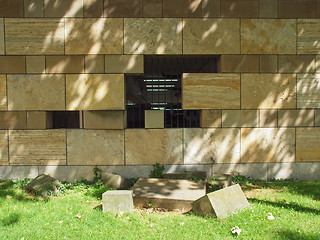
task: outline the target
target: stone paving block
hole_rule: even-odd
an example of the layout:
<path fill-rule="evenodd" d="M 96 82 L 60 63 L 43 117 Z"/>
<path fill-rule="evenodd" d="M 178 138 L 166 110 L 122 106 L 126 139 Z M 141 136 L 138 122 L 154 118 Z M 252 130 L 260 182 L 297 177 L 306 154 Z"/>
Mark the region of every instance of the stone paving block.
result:
<path fill-rule="evenodd" d="M 103 212 L 119 213 L 124 212 L 130 212 L 134 209 L 133 200 L 133 191 L 131 190 L 109 190 L 102 194 L 103 208 Z"/>
<path fill-rule="evenodd" d="M 104 173 L 102 176 L 102 178 L 104 186 L 112 188 L 120 189 L 124 189 L 130 187 L 131 183 L 129 180 L 121 176 L 116 174 Z"/>

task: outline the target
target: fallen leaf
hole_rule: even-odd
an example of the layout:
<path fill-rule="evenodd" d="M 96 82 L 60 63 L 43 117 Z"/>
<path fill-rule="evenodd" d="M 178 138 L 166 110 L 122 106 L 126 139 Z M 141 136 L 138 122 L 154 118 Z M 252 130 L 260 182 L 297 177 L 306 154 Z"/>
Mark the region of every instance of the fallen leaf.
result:
<path fill-rule="evenodd" d="M 242 230 L 237 226 L 233 227 L 231 230 L 232 234 L 235 234 L 240 235 L 240 234 Z"/>
<path fill-rule="evenodd" d="M 79 214 L 78 213 L 75 217 L 80 219 L 81 218 L 83 217 Z"/>
<path fill-rule="evenodd" d="M 276 218 L 272 215 L 273 214 L 269 212 L 267 217 L 266 218 L 267 220 L 271 220 L 270 221 L 275 219 Z"/>

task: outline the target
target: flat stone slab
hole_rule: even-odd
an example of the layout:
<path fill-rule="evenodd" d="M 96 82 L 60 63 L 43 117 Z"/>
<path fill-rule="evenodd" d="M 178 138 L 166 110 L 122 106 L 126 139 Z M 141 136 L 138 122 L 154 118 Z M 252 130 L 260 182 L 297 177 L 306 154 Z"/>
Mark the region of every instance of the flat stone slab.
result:
<path fill-rule="evenodd" d="M 59 181 L 49 175 L 41 174 L 34 179 L 27 185 L 27 189 L 33 191 L 35 191 L 39 193 L 44 196 L 46 196 L 47 195 L 49 191 L 51 191 L 56 194 L 57 190 L 55 185 L 59 184 Z"/>
<path fill-rule="evenodd" d="M 219 174 L 214 174 L 213 178 L 207 182 L 209 183 L 209 184 L 218 186 L 222 186 L 224 188 L 231 186 L 232 182 L 232 176 L 229 174 L 221 174 L 217 173 Z"/>
<path fill-rule="evenodd" d="M 140 178 L 137 182 L 133 187 L 133 195 L 134 205 L 137 207 L 152 207 L 163 208 L 171 210 L 178 209 L 186 212 L 192 209 L 191 203 L 206 194 L 206 186 L 205 182 L 195 182 L 187 180 L 162 179 L 152 178 Z"/>
<path fill-rule="evenodd" d="M 190 171 L 186 172 L 182 172 L 172 173 L 167 173 L 163 174 L 163 178 L 166 179 L 186 179 L 186 180 L 194 178 L 199 179 L 206 180 L 206 172 L 204 171 Z"/>
<path fill-rule="evenodd" d="M 131 185 L 131 182 L 127 179 L 119 175 L 115 174 L 114 174 L 107 173 L 102 176 L 103 183 L 104 181 L 104 186 L 112 188 L 122 189 L 127 188 Z"/>
<path fill-rule="evenodd" d="M 103 193 L 102 197 L 103 203 L 102 208 L 103 206 L 103 212 L 109 212 L 113 213 L 128 212 L 132 211 L 134 209 L 133 200 L 133 191 L 131 190 L 110 190 Z"/>
<path fill-rule="evenodd" d="M 239 184 L 237 184 L 208 194 L 193 202 L 192 207 L 193 211 L 198 215 L 205 216 L 209 216 L 213 217 L 222 218 L 226 217 L 231 214 L 237 210 L 243 209 L 250 206 Z"/>

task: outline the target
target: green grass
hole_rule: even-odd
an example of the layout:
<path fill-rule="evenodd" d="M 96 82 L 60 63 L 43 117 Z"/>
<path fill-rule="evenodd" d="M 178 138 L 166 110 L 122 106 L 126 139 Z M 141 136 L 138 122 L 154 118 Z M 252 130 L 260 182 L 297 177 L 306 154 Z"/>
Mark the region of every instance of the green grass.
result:
<path fill-rule="evenodd" d="M 118 216 L 114 214 L 103 213 L 99 206 L 101 202 L 101 193 L 107 189 L 97 185 L 89 186 L 83 183 L 61 185 L 62 194 L 45 198 L 32 196 L 22 189 L 28 180 L 21 182 L 8 181 L 0 183 L 0 239 L 117 239 L 289 239 L 320 239 L 320 182 L 266 182 L 240 181 L 252 207 L 243 210 L 225 219 L 204 218 L 197 216 L 192 213 L 186 214 L 175 212 L 151 212 L 144 210 L 138 210 Z M 237 226 L 242 230 L 240 236 L 232 235 L 231 230 L 233 226 Z M 275 218 L 272 222 L 266 219 L 269 211 Z"/>

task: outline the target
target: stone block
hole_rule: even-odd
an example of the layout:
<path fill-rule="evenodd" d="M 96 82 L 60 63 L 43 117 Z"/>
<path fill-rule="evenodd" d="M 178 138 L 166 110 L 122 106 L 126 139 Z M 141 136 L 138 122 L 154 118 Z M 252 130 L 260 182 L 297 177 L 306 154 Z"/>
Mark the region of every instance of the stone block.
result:
<path fill-rule="evenodd" d="M 182 129 L 125 129 L 125 145 L 126 165 L 151 165 L 156 163 L 165 164 L 183 164 L 182 153 Z"/>
<path fill-rule="evenodd" d="M 104 186 L 116 189 L 124 189 L 130 187 L 131 183 L 129 180 L 119 175 L 115 174 L 106 173 L 104 174 L 103 174 L 102 178 Z"/>
<path fill-rule="evenodd" d="M 70 18 L 65 20 L 65 53 L 68 54 L 123 54 L 123 19 L 117 18 L 112 19 L 104 18 Z"/>
<path fill-rule="evenodd" d="M 277 127 L 278 125 L 277 120 L 278 122 L 278 111 L 276 110 L 260 110 L 260 121 L 259 126 L 262 127 Z"/>
<path fill-rule="evenodd" d="M 240 54 L 240 29 L 239 19 L 184 19 L 183 38 L 183 54 Z"/>
<path fill-rule="evenodd" d="M 47 74 L 45 75 L 8 75 L 7 78 L 8 110 L 45 110 L 50 111 L 61 110 L 65 110 L 65 79 L 64 75 L 59 75 Z"/>
<path fill-rule="evenodd" d="M 53 191 L 53 193 L 57 193 L 58 191 L 56 187 L 59 183 L 59 181 L 48 175 L 42 174 L 38 176 L 29 183 L 27 184 L 26 189 L 30 191 L 36 192 L 42 195 L 43 196 L 47 196 L 49 192 L 49 191 Z"/>
<path fill-rule="evenodd" d="M 315 118 L 315 111 L 312 109 L 298 109 L 294 110 L 279 110 L 278 113 L 278 126 L 281 127 L 310 127 L 314 126 Z"/>
<path fill-rule="evenodd" d="M 191 73 L 189 74 L 185 73 L 182 77 L 182 108 L 185 109 L 240 109 L 240 74 L 226 74 L 204 73 Z"/>
<path fill-rule="evenodd" d="M 10 165 L 66 165 L 66 130 L 9 130 L 9 147 Z"/>
<path fill-rule="evenodd" d="M 131 190 L 109 190 L 102 194 L 102 204 L 103 212 L 119 213 L 124 212 L 129 212 L 133 211 L 134 207 L 133 202 L 133 191 Z"/>
<path fill-rule="evenodd" d="M 7 86 L 6 75 L 0 75 L 0 110 L 5 111 L 7 110 Z"/>
<path fill-rule="evenodd" d="M 257 110 L 222 110 L 222 127 L 258 127 L 259 111 Z"/>
<path fill-rule="evenodd" d="M 296 76 L 289 74 L 241 74 L 241 109 L 265 109 L 288 108 L 296 108 Z"/>
<path fill-rule="evenodd" d="M 27 114 L 27 129 L 46 129 L 47 127 L 47 119 L 48 115 L 46 111 L 28 111 Z"/>
<path fill-rule="evenodd" d="M 103 0 L 84 0 L 84 6 L 83 13 L 85 18 L 90 17 L 103 17 Z"/>
<path fill-rule="evenodd" d="M 297 128 L 296 131 L 296 162 L 319 162 L 320 160 L 320 150 L 318 146 L 319 146 L 320 142 L 320 128 L 316 127 L 317 128 Z"/>
<path fill-rule="evenodd" d="M 5 43 L 4 45 L 4 23 L 3 18 L 0 18 L 0 55 L 4 55 L 5 51 L 4 50 Z"/>
<path fill-rule="evenodd" d="M 214 176 L 208 180 L 208 184 L 213 186 L 217 186 L 223 188 L 225 188 L 231 186 L 232 182 L 232 175 L 228 174 L 214 173 Z"/>
<path fill-rule="evenodd" d="M 108 73 L 144 73 L 144 59 L 143 55 L 105 55 L 105 72 Z"/>
<path fill-rule="evenodd" d="M 25 69 L 26 64 L 26 60 L 25 56 L 0 56 L 0 73 L 5 74 L 25 73 L 26 73 L 26 67 Z"/>
<path fill-rule="evenodd" d="M 147 204 L 151 204 L 155 207 L 165 208 L 170 210 L 177 209 L 187 212 L 191 210 L 191 203 L 206 194 L 205 182 L 195 182 L 187 180 L 160 179 L 152 178 L 140 178 L 137 182 L 133 187 L 133 195 L 134 205 L 137 207 L 148 207 Z"/>
<path fill-rule="evenodd" d="M 23 17 L 23 0 L 3 0 L 1 1 L 0 12 L 0 17 L 12 18 L 15 17 L 15 18 L 19 17 Z"/>
<path fill-rule="evenodd" d="M 104 0 L 104 17 L 119 18 L 119 17 L 126 18 L 137 18 L 142 17 L 142 0 L 133 0 L 129 1 L 125 0 Z"/>
<path fill-rule="evenodd" d="M 279 162 L 295 162 L 295 128 L 241 128 L 241 163 L 256 163 Z"/>
<path fill-rule="evenodd" d="M 182 172 L 168 173 L 163 174 L 163 178 L 166 179 L 176 179 L 193 180 L 194 178 L 197 179 L 206 180 L 207 178 L 206 172 L 204 171 L 188 171 L 190 172 L 184 171 L 186 172 Z"/>
<path fill-rule="evenodd" d="M 0 130 L 0 165 L 9 165 L 8 150 L 8 132 L 4 130 Z"/>
<path fill-rule="evenodd" d="M 71 17 L 83 17 L 83 0 L 44 0 L 45 14 L 46 18 L 50 17 L 54 18 Z"/>
<path fill-rule="evenodd" d="M 167 18 L 149 18 L 145 19 L 139 18 L 135 18 L 133 19 L 124 19 L 124 54 L 182 54 L 182 34 L 183 24 L 181 19 Z"/>
<path fill-rule="evenodd" d="M 316 59 L 315 55 L 279 55 L 278 58 L 278 62 L 279 72 L 282 73 L 314 73 L 315 71 L 315 57 Z"/>
<path fill-rule="evenodd" d="M 66 106 L 67 110 L 125 110 L 124 83 L 124 74 L 89 74 L 73 75 L 69 74 L 71 75 L 66 75 Z"/>
<path fill-rule="evenodd" d="M 278 71 L 278 60 L 277 55 L 260 55 L 260 72 L 263 73 L 277 73 Z"/>
<path fill-rule="evenodd" d="M 219 18 L 220 16 L 220 0 L 202 0 L 202 17 L 214 17 Z"/>
<path fill-rule="evenodd" d="M 320 35 L 320 19 L 298 19 L 297 22 L 298 27 L 297 28 L 298 37 L 297 38 L 297 53 L 300 54 L 320 54 L 320 46 L 318 43 Z"/>
<path fill-rule="evenodd" d="M 318 127 L 320 126 L 320 110 L 319 109 L 315 109 L 315 126 Z"/>
<path fill-rule="evenodd" d="M 74 55 L 72 56 L 46 56 L 46 73 L 84 73 L 84 57 L 83 55 L 79 56 Z"/>
<path fill-rule="evenodd" d="M 0 111 L 0 129 L 26 129 L 26 112 L 24 111 Z"/>
<path fill-rule="evenodd" d="M 164 111 L 162 110 L 145 110 L 145 128 L 164 128 Z"/>
<path fill-rule="evenodd" d="M 18 18 L 16 19 L 6 19 L 5 24 L 5 35 L 6 53 L 9 55 L 39 55 L 43 54 L 48 55 L 60 54 L 64 54 L 64 19 L 54 19 Z"/>
<path fill-rule="evenodd" d="M 227 128 L 221 129 L 213 128 L 203 129 L 195 128 L 188 129 L 184 129 L 184 164 L 197 164 L 216 163 L 214 164 L 223 163 L 240 163 L 240 129 L 236 128 Z"/>
<path fill-rule="evenodd" d="M 221 17 L 232 18 L 258 18 L 259 4 L 259 0 L 224 0 L 222 1 L 221 2 Z"/>
<path fill-rule="evenodd" d="M 262 18 L 277 18 L 278 14 L 278 1 L 276 0 L 260 0 L 259 3 L 259 17 Z"/>
<path fill-rule="evenodd" d="M 201 17 L 201 0 L 187 0 L 189 1 L 183 0 L 174 0 L 176 1 L 168 0 L 163 0 L 163 17 L 166 18 L 184 18 Z"/>
<path fill-rule="evenodd" d="M 259 71 L 259 56 L 257 55 L 221 55 L 218 66 L 218 72 L 227 73 L 227 72 L 232 73 L 240 73 L 244 72 L 251 73 L 258 73 Z"/>
<path fill-rule="evenodd" d="M 0 178 L 3 179 L 19 179 L 21 180 L 27 178 L 36 178 L 34 177 L 38 176 L 38 166 L 0 166 Z"/>
<path fill-rule="evenodd" d="M 316 55 L 316 73 L 320 73 L 320 55 Z"/>
<path fill-rule="evenodd" d="M 291 178 L 299 180 L 316 181 L 318 181 L 320 177 L 320 163 L 318 162 L 301 162 L 297 163 L 270 163 L 268 169 L 268 176 L 269 178 L 280 179 L 289 179 Z"/>
<path fill-rule="evenodd" d="M 26 56 L 26 71 L 28 74 L 39 73 L 45 73 L 45 56 Z"/>
<path fill-rule="evenodd" d="M 200 121 L 200 127 L 203 128 L 208 128 L 221 127 L 221 117 L 222 115 L 221 110 L 201 110 Z"/>
<path fill-rule="evenodd" d="M 67 130 L 67 153 L 68 165 L 124 165 L 124 130 L 94 130 L 72 129 Z"/>
<path fill-rule="evenodd" d="M 238 210 L 246 208 L 250 206 L 239 184 L 237 184 L 208 194 L 199 199 L 192 203 L 192 210 L 196 213 L 194 214 L 200 215 L 205 217 L 209 217 L 224 218 Z"/>
<path fill-rule="evenodd" d="M 298 74 L 297 77 L 297 108 L 319 108 L 320 106 L 320 74 Z"/>
<path fill-rule="evenodd" d="M 296 54 L 296 20 L 292 19 L 241 19 L 241 53 L 244 54 Z"/>
<path fill-rule="evenodd" d="M 105 59 L 104 55 L 85 55 L 85 62 L 84 67 L 85 65 L 85 73 L 105 73 Z"/>
<path fill-rule="evenodd" d="M 124 129 L 126 126 L 126 113 L 123 111 L 85 111 L 83 112 L 84 116 L 84 128 L 89 129 Z"/>
<path fill-rule="evenodd" d="M 316 18 L 317 12 L 317 5 L 316 0 L 282 0 L 278 1 L 278 10 L 279 18 Z"/>
<path fill-rule="evenodd" d="M 38 17 L 43 17 L 44 15 L 44 5 L 43 0 L 24 0 L 24 16 L 29 18 Z"/>
<path fill-rule="evenodd" d="M 152 18 L 157 17 L 161 18 L 162 17 L 163 7 L 162 0 L 143 0 L 143 4 L 142 2 L 143 7 L 143 11 L 142 13 L 143 17 L 148 17 Z"/>

